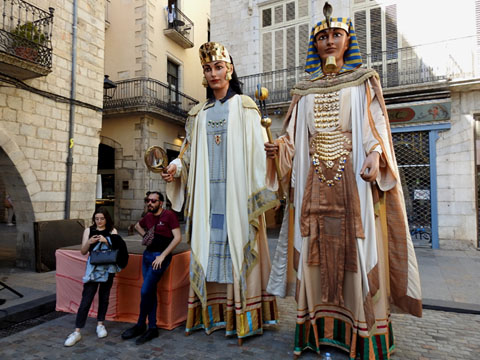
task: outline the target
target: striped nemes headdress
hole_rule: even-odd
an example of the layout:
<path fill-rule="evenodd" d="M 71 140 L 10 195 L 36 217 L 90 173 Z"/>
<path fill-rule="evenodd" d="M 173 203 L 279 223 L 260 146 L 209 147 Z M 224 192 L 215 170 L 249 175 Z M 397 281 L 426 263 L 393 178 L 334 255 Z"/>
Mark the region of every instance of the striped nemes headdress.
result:
<path fill-rule="evenodd" d="M 228 63 L 231 63 L 230 55 L 227 49 L 222 44 L 214 42 L 207 42 L 200 46 L 199 51 L 200 60 L 202 66 L 207 63 L 217 61 L 224 61 Z"/>
<path fill-rule="evenodd" d="M 311 80 L 317 79 L 323 76 L 321 60 L 314 44 L 316 35 L 323 30 L 330 28 L 339 28 L 344 30 L 349 34 L 350 38 L 349 46 L 344 55 L 344 64 L 339 73 L 350 71 L 362 65 L 362 59 L 356 35 L 353 24 L 350 18 L 338 17 L 330 17 L 317 23 L 311 30 L 306 61 L 305 71 L 311 74 Z"/>

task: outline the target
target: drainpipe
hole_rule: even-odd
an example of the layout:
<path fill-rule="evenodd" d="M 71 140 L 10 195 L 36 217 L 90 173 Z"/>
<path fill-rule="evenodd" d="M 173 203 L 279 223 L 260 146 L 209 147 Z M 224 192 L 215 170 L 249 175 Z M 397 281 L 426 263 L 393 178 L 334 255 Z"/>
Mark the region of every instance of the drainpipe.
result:
<path fill-rule="evenodd" d="M 76 91 L 76 68 L 77 46 L 77 6 L 78 8 L 77 0 L 73 0 L 73 12 L 72 35 L 72 59 L 71 82 L 70 104 L 69 119 L 69 132 L 68 153 L 66 163 L 66 182 L 65 215 L 65 219 L 69 219 L 70 217 L 72 178 L 73 162 L 74 130 L 75 108 L 74 102 Z"/>

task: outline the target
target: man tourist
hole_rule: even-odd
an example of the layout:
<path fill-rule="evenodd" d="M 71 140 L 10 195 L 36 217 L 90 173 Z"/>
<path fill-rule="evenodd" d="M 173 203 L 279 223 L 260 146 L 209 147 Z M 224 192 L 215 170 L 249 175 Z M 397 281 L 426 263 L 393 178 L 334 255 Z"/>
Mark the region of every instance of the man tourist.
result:
<path fill-rule="evenodd" d="M 163 195 L 157 191 L 153 191 L 148 193 L 146 201 L 148 209 L 148 213 L 137 223 L 135 224 L 135 228 L 143 238 L 150 234 L 150 240 L 145 242 L 146 248 L 143 254 L 142 265 L 143 284 L 141 290 L 141 296 L 140 311 L 137 323 L 132 327 L 124 331 L 121 336 L 125 340 L 137 337 L 136 344 L 139 345 L 158 337 L 158 331 L 156 322 L 157 310 L 157 285 L 162 276 L 170 264 L 172 257 L 172 252 L 177 245 L 181 242 L 181 233 L 178 220 L 174 212 L 162 208 L 164 200 Z M 146 323 L 148 317 L 148 329 Z"/>

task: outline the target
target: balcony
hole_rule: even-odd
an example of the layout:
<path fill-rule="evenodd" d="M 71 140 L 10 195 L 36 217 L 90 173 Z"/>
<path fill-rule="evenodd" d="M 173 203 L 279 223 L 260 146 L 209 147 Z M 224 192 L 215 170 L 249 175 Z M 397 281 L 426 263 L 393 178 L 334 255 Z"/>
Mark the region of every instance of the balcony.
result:
<path fill-rule="evenodd" d="M 363 56 L 364 65 L 373 68 L 379 73 L 383 88 L 392 93 L 404 88 L 409 89 L 430 86 L 434 87 L 451 80 L 468 79 L 479 75 L 478 71 L 476 49 L 476 37 L 467 37 L 443 42 L 404 48 Z M 286 69 L 240 77 L 239 79 L 243 84 L 243 92 L 253 98 L 258 83 L 269 89 L 269 103 L 276 103 L 289 102 L 291 98 L 290 91 L 294 84 L 302 80 L 308 79 L 309 75 L 304 72 L 304 66 Z"/>
<path fill-rule="evenodd" d="M 167 18 L 168 29 L 164 29 L 164 35 L 171 39 L 181 46 L 186 49 L 194 47 L 194 25 L 192 21 L 184 14 L 178 9 L 174 9 L 174 15 L 169 15 Z"/>
<path fill-rule="evenodd" d="M 198 103 L 197 100 L 181 92 L 174 89 L 170 86 L 154 79 L 146 78 L 137 78 L 116 82 L 117 88 L 105 90 L 104 103 L 104 114 L 107 115 L 148 112 L 166 117 L 169 121 L 184 123 L 191 107 Z"/>
<path fill-rule="evenodd" d="M 0 72 L 21 80 L 23 80 L 46 75 L 51 72 L 52 64 L 52 47 L 51 43 L 53 23 L 53 17 L 54 9 L 49 7 L 49 13 L 22 0 L 5 0 L 0 3 L 0 11 L 2 15 L 0 25 Z"/>

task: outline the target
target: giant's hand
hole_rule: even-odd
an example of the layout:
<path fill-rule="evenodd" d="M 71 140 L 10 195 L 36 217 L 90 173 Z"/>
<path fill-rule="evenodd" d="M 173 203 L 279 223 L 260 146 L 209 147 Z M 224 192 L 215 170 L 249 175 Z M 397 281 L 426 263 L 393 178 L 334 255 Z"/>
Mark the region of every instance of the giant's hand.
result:
<path fill-rule="evenodd" d="M 274 159 L 278 154 L 279 150 L 279 146 L 276 142 L 273 144 L 268 142 L 264 143 L 264 147 L 266 152 L 267 159 L 268 158 Z"/>
<path fill-rule="evenodd" d="M 164 171 L 161 175 L 163 179 L 164 180 L 169 183 L 173 181 L 174 177 L 175 174 L 177 170 L 177 166 L 175 164 L 171 163 L 166 167 Z"/>
<path fill-rule="evenodd" d="M 379 168 L 379 162 L 380 154 L 376 151 L 372 151 L 367 157 L 364 162 L 364 163 L 360 172 L 362 179 L 368 182 L 374 182 L 378 174 Z"/>

